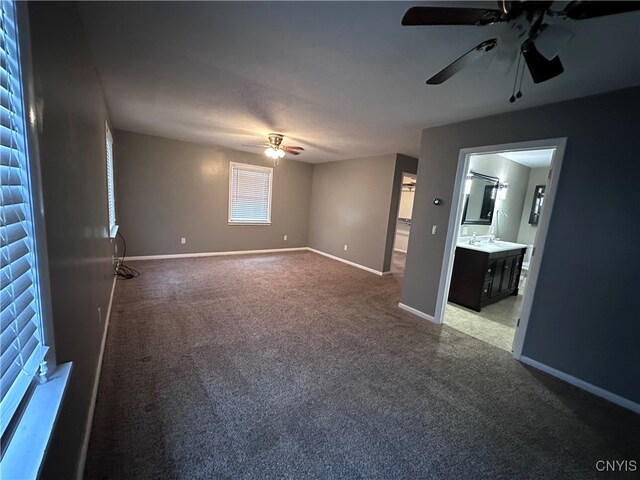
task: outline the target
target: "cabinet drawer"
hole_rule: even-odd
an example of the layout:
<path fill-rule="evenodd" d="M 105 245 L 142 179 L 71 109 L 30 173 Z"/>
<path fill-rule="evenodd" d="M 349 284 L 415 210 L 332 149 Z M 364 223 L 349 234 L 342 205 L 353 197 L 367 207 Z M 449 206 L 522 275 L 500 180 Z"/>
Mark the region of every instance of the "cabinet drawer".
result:
<path fill-rule="evenodd" d="M 495 270 L 496 262 L 494 261 L 495 262 L 490 262 L 487 267 L 485 274 L 485 282 L 490 282 L 493 278 L 493 277 Z"/>
<path fill-rule="evenodd" d="M 484 300 L 490 297 L 491 289 L 491 281 L 488 281 L 484 283 L 481 295 L 481 300 Z"/>

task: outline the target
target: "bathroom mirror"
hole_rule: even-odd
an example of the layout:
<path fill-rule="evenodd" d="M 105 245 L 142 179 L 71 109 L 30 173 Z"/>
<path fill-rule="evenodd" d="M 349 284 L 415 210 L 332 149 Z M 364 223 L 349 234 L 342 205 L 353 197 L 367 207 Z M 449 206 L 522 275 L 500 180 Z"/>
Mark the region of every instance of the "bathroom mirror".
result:
<path fill-rule="evenodd" d="M 498 178 L 471 171 L 465 183 L 465 192 L 466 196 L 464 206 L 462 222 L 463 225 L 491 225 L 492 221 L 499 182 Z"/>
<path fill-rule="evenodd" d="M 534 192 L 532 204 L 528 223 L 532 225 L 537 225 L 539 220 L 542 209 L 544 198 L 545 191 L 546 185 L 537 185 L 534 190 Z"/>

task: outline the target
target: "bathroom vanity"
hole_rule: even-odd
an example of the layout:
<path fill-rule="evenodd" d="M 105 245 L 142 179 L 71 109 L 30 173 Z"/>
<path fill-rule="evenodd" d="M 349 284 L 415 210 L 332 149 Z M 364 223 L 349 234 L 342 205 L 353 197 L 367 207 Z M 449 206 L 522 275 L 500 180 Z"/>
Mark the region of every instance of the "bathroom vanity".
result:
<path fill-rule="evenodd" d="M 448 300 L 452 302 L 479 312 L 483 307 L 512 295 L 517 295 L 521 268 L 527 245 L 498 241 L 493 243 L 458 243 L 456 250 Z"/>

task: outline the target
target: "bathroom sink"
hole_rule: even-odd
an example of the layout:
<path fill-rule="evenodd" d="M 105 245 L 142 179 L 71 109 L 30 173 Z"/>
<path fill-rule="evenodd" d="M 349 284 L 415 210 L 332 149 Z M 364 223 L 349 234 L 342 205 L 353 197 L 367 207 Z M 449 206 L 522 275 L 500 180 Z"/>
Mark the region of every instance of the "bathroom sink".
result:
<path fill-rule="evenodd" d="M 526 248 L 527 245 L 517 243 L 502 241 L 496 241 L 492 243 L 486 242 L 480 242 L 472 245 L 467 242 L 459 243 L 456 246 L 461 247 L 484 252 L 491 253 L 510 250 L 515 249 Z"/>

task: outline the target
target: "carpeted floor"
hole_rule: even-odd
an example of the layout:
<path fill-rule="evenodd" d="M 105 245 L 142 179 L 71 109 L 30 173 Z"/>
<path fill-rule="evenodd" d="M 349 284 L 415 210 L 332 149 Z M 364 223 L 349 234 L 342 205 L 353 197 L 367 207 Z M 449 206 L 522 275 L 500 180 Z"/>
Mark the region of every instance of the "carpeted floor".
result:
<path fill-rule="evenodd" d="M 393 276 L 379 277 L 310 252 L 202 258 L 132 263 L 143 276 L 117 284 L 85 473 L 91 479 L 338 478 L 387 479 L 416 478 L 596 478 L 595 462 L 600 459 L 640 459 L 640 417 L 518 363 L 505 351 L 450 328 L 436 326 L 398 309 L 399 284 Z"/>

